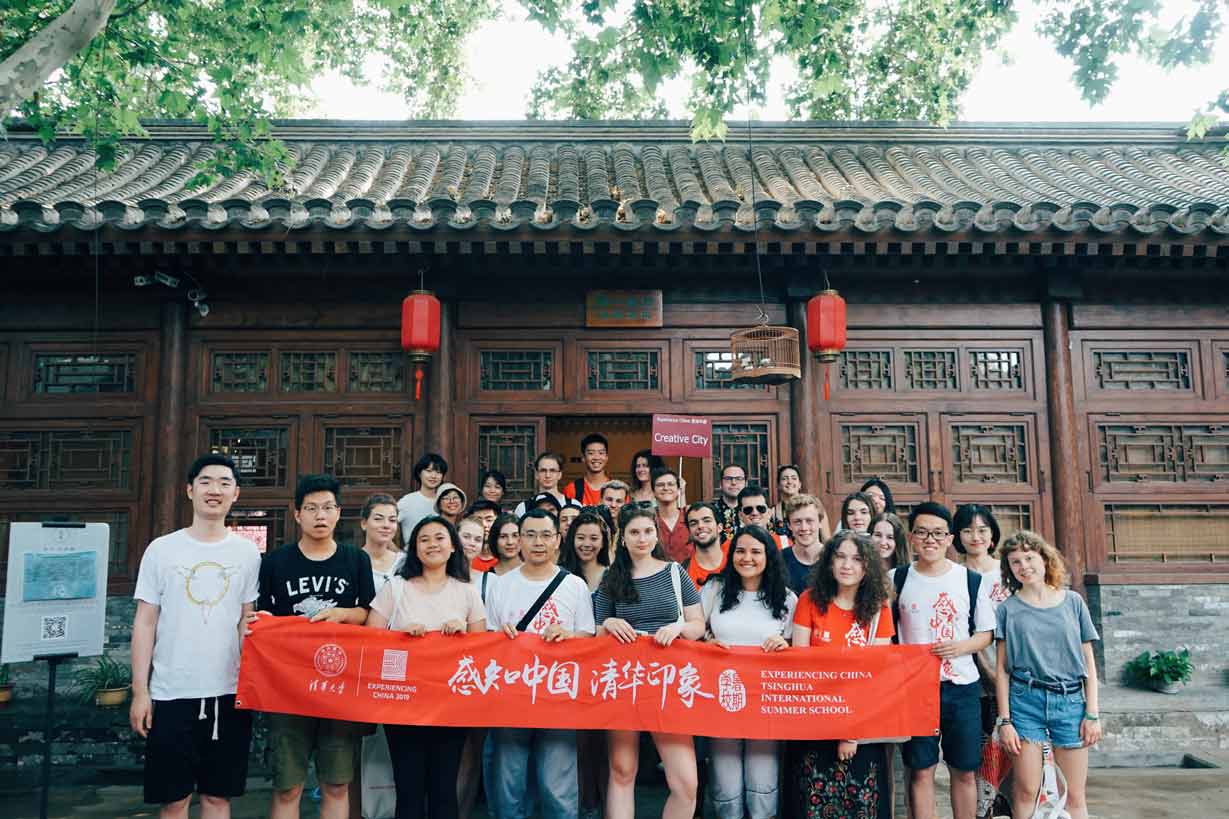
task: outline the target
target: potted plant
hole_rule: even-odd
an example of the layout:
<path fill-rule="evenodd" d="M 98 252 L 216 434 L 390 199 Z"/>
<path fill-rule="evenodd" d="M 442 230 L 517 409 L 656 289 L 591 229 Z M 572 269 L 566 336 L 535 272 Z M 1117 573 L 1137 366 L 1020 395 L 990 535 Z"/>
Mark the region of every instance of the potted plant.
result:
<path fill-rule="evenodd" d="M 1178 692 L 1182 684 L 1189 682 L 1193 671 L 1189 649 L 1184 648 L 1179 651 L 1144 651 L 1127 663 L 1125 670 L 1131 677 L 1159 692 L 1173 694 Z"/>
<path fill-rule="evenodd" d="M 131 672 L 127 665 L 117 662 L 110 657 L 104 655 L 98 657 L 94 665 L 83 667 L 77 670 L 74 679 L 75 690 L 81 701 L 87 703 L 92 699 L 98 707 L 117 706 L 123 704 L 128 696 L 131 680 Z"/>
<path fill-rule="evenodd" d="M 13 697 L 14 684 L 11 682 L 10 669 L 8 664 L 0 664 L 0 707 L 6 707 Z"/>

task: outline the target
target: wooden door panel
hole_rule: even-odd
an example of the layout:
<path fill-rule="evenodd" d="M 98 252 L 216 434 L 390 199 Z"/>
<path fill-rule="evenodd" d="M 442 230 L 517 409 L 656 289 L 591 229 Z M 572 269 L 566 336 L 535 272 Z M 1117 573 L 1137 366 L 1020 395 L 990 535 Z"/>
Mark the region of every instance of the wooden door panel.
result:
<path fill-rule="evenodd" d="M 877 477 L 888 483 L 894 491 L 923 495 L 929 492 L 929 453 L 927 416 L 923 413 L 834 414 L 832 420 L 834 457 L 830 461 L 833 465 L 832 491 L 836 496 L 856 491 L 869 479 Z"/>

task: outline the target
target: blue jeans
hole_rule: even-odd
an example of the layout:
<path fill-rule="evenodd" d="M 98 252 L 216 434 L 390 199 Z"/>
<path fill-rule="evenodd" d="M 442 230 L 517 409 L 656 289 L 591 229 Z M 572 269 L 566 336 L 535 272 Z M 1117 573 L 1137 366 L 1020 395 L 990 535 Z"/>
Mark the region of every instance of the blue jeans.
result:
<path fill-rule="evenodd" d="M 536 814 L 543 819 L 575 819 L 579 812 L 576 741 L 576 732 L 572 730 L 552 729 L 498 728 L 491 730 L 494 752 L 492 769 L 493 779 L 494 813 L 501 819 L 528 819 L 535 811 L 531 800 L 530 775 L 536 775 L 538 809 Z"/>
<path fill-rule="evenodd" d="M 752 819 L 764 819 L 778 815 L 779 742 L 775 740 L 713 738 L 711 742 L 712 782 L 713 801 L 718 819 L 742 819 L 748 813 Z"/>
<path fill-rule="evenodd" d="M 1061 693 L 1034 686 L 1013 677 L 1010 684 L 1009 699 L 1013 726 L 1021 740 L 1038 744 L 1049 742 L 1060 749 L 1074 749 L 1084 747 L 1080 735 L 1080 728 L 1086 708 L 1084 692 L 1077 682 L 1069 683 L 1075 690 Z"/>

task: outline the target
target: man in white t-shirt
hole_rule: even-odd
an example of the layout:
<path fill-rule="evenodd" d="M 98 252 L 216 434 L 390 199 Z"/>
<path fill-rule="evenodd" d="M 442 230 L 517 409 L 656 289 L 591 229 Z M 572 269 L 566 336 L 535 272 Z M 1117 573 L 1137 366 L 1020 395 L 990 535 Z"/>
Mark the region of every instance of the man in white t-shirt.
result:
<path fill-rule="evenodd" d="M 486 603 L 488 629 L 501 630 L 514 640 L 524 631 L 551 642 L 593 635 L 596 629 L 590 593 L 584 580 L 559 568 L 556 564 L 560 541 L 556 518 L 544 509 L 532 509 L 521 518 L 520 541 L 523 564 L 504 575 L 488 592 Z M 579 812 L 575 730 L 498 728 L 492 731 L 494 749 L 492 794 L 494 802 L 492 813 L 502 819 L 526 819 L 534 812 L 528 796 L 529 772 L 536 774 L 538 813 L 544 819 L 575 819 Z M 536 605 L 549 589 L 549 596 Z"/>
<path fill-rule="evenodd" d="M 254 543 L 228 531 L 224 521 L 239 493 L 238 473 L 232 460 L 223 454 L 208 454 L 197 459 L 188 472 L 187 493 L 194 511 L 191 526 L 153 540 L 142 556 L 134 595 L 137 605 L 132 634 L 132 698 L 129 721 L 134 731 L 146 738 L 144 801 L 160 805 L 161 819 L 187 819 L 192 792 L 199 791 L 202 819 L 225 819 L 230 816 L 230 799 L 245 793 L 251 733 L 251 712 L 234 709 L 243 622 L 257 600 L 260 553 Z"/>
<path fill-rule="evenodd" d="M 917 562 L 895 570 L 894 587 L 899 593 L 892 608 L 898 617 L 897 630 L 901 644 L 929 644 L 940 659 L 940 735 L 914 737 L 902 747 L 903 760 L 910 769 L 910 801 L 913 819 L 934 819 L 934 776 L 941 748 L 950 776 L 953 819 L 975 819 L 977 798 L 975 776 L 981 757 L 980 678 L 973 656 L 988 644 L 996 624 L 986 585 L 977 574 L 947 559 L 946 552 L 954 534 L 951 512 L 941 504 L 926 501 L 913 509 L 909 517 L 910 537 Z"/>

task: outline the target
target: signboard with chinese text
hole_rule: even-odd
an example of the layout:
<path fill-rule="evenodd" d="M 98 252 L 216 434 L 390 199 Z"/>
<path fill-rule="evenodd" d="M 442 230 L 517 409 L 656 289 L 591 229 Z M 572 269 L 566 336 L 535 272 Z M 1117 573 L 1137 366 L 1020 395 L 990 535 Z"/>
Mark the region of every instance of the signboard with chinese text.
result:
<path fill-rule="evenodd" d="M 711 419 L 705 417 L 655 414 L 652 418 L 652 454 L 660 456 L 675 456 L 705 458 L 711 457 L 712 427 Z"/>
<path fill-rule="evenodd" d="M 586 293 L 586 328 L 661 328 L 663 324 L 663 303 L 661 290 L 593 290 Z"/>
<path fill-rule="evenodd" d="M 102 523 L 22 523 L 11 524 L 9 531 L 8 571 L 4 611 L 3 640 L 0 663 L 23 662 L 43 656 L 73 654 L 84 657 L 103 654 L 109 539 L 109 525 Z"/>
<path fill-rule="evenodd" d="M 725 649 L 711 644 L 680 640 L 663 649 L 646 636 L 628 646 L 608 637 L 582 638 L 547 644 L 537 635 L 523 634 L 512 640 L 502 633 L 414 637 L 398 632 L 285 618 L 261 617 L 244 644 L 236 705 L 240 708 L 366 722 L 429 725 L 647 730 L 696 735 L 775 739 L 822 739 L 930 735 L 938 726 L 939 662 L 926 646 L 884 646 L 868 648 L 802 648 L 766 653 L 758 647 Z"/>

